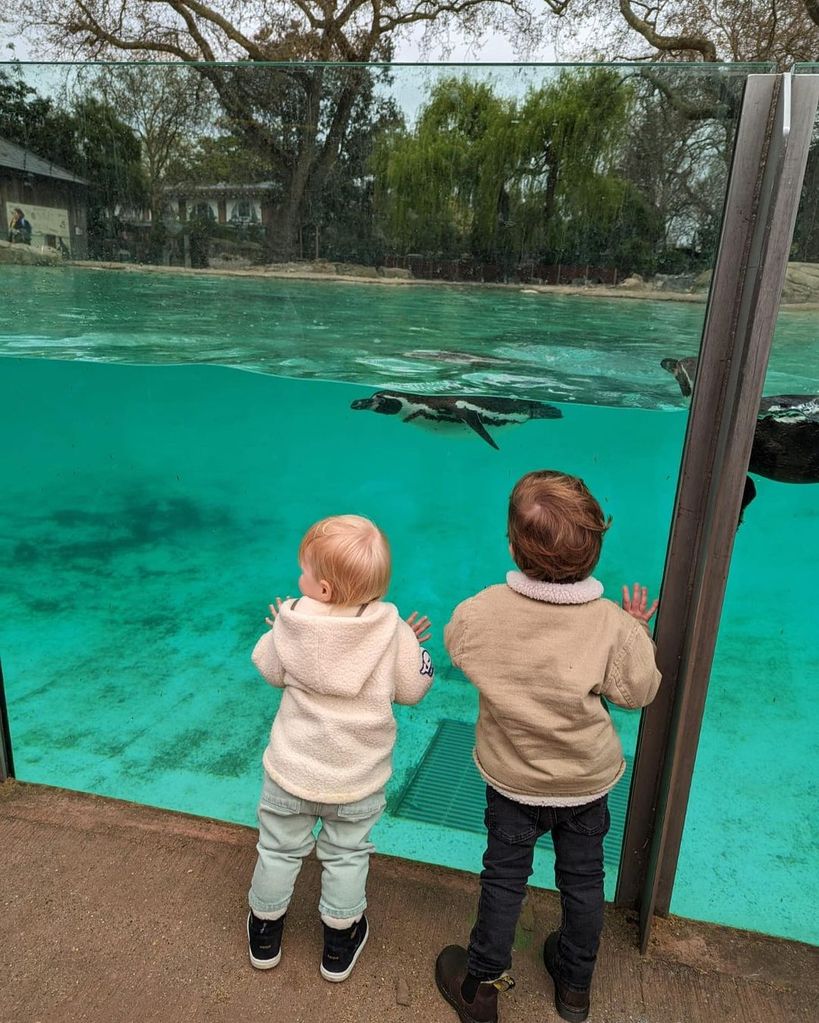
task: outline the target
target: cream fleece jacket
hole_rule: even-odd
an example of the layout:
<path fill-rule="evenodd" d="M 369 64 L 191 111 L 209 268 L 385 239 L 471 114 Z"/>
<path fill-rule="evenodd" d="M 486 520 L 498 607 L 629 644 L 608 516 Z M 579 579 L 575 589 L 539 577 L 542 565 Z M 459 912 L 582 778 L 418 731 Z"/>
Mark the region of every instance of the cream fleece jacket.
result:
<path fill-rule="evenodd" d="M 626 708 L 642 707 L 652 701 L 662 678 L 655 664 L 654 647 L 647 628 L 611 601 L 601 598 L 602 588 L 593 578 L 574 584 L 540 584 L 511 572 L 506 585 L 494 585 L 457 606 L 445 631 L 445 643 L 453 663 L 462 669 L 480 693 L 475 753 L 476 762 L 485 779 L 496 788 L 527 801 L 548 804 L 549 796 L 569 806 L 612 789 L 625 769 L 621 743 L 600 696 Z"/>
<path fill-rule="evenodd" d="M 262 761 L 271 780 L 297 797 L 314 802 L 343 804 L 358 801 L 383 787 L 391 775 L 396 726 L 391 703 L 413 705 L 421 700 L 433 682 L 433 668 L 428 653 L 421 648 L 415 635 L 393 604 L 379 601 L 369 604 L 361 618 L 335 610 L 303 596 L 294 611 L 294 601 L 283 604 L 272 629 L 259 639 L 251 658 L 268 684 L 285 689 Z"/>

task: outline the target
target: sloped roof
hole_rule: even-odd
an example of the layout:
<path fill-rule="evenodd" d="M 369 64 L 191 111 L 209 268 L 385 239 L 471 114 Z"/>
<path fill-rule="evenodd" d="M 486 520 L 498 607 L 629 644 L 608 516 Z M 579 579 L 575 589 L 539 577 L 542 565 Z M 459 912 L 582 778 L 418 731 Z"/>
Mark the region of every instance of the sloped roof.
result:
<path fill-rule="evenodd" d="M 44 159 L 6 139 L 0 138 L 0 167 L 10 169 L 43 177 L 62 180 L 77 184 L 88 185 L 88 181 L 57 165 Z"/>
<path fill-rule="evenodd" d="M 222 195 L 233 196 L 248 195 L 252 196 L 276 190 L 280 187 L 276 182 L 267 181 L 247 184 L 232 184 L 224 182 L 209 184 L 182 184 L 165 186 L 163 191 L 172 196 L 183 197 L 192 197 L 196 196 L 209 197 Z"/>

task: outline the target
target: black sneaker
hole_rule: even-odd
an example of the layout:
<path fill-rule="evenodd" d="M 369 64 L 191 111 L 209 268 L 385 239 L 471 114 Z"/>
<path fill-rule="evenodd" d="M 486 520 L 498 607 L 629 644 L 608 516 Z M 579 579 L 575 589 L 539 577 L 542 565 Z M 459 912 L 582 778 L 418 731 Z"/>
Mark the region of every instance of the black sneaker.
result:
<path fill-rule="evenodd" d="M 558 976 L 557 967 L 557 951 L 559 939 L 559 932 L 555 931 L 548 936 L 544 944 L 543 955 L 544 966 L 554 982 L 554 991 L 555 1007 L 559 1016 L 570 1023 L 583 1023 L 588 1018 L 590 1007 L 590 992 L 588 988 L 583 990 L 573 989 L 564 984 Z"/>
<path fill-rule="evenodd" d="M 369 930 L 366 916 L 363 916 L 350 927 L 343 929 L 336 929 L 324 924 L 324 948 L 321 966 L 321 974 L 324 979 L 333 982 L 341 982 L 349 977 L 367 941 Z"/>
<path fill-rule="evenodd" d="M 281 942 L 285 915 L 274 921 L 260 919 L 251 910 L 248 914 L 247 923 L 247 928 L 250 962 L 257 969 L 271 969 L 279 964 L 281 957 Z"/>

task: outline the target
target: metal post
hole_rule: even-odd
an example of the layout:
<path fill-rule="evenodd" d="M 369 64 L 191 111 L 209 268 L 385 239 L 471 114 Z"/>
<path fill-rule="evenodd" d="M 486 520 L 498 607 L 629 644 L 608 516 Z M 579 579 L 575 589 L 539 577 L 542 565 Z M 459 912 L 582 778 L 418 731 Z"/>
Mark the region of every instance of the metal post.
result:
<path fill-rule="evenodd" d="M 713 277 L 676 498 L 656 632 L 657 658 L 664 679 L 658 696 L 641 720 L 616 902 L 640 907 L 641 950 L 646 951 L 653 913 L 668 913 L 715 645 L 755 424 L 783 283 L 819 95 L 819 76 L 751 75 L 747 83 L 727 195 L 718 257 Z"/>
<path fill-rule="evenodd" d="M 2 665 L 0 662 L 0 783 L 14 776 L 14 770 L 10 731 L 5 694 L 2 669 Z"/>

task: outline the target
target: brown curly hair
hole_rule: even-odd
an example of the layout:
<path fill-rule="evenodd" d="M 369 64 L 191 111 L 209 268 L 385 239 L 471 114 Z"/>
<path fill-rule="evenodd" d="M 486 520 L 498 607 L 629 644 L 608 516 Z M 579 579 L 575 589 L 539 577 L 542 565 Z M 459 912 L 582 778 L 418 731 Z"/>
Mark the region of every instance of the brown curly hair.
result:
<path fill-rule="evenodd" d="M 508 515 L 508 536 L 514 560 L 524 574 L 536 580 L 560 583 L 576 582 L 588 577 L 599 560 L 604 534 L 611 524 L 611 518 L 606 519 L 600 506 L 581 479 L 551 470 L 540 470 L 528 473 L 517 482 L 510 496 Z"/>

